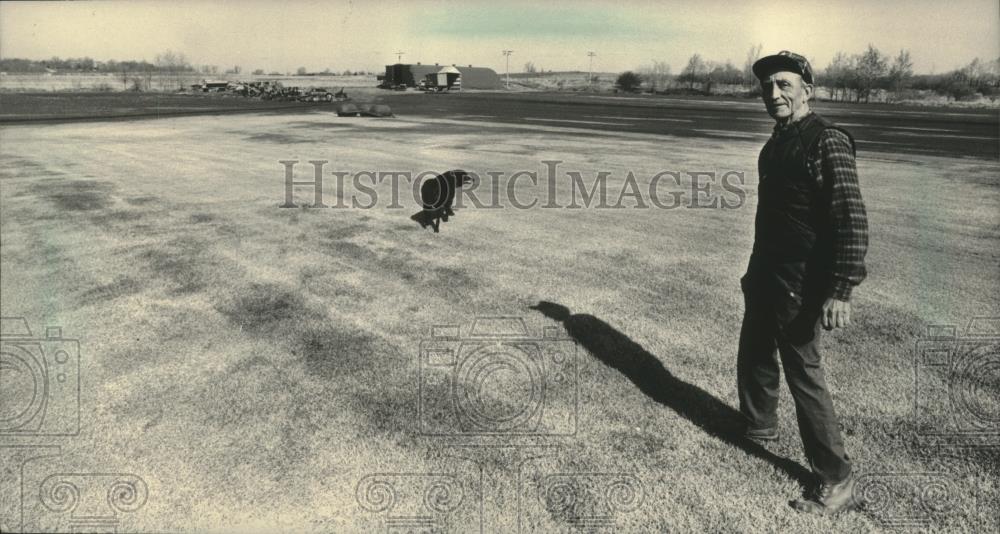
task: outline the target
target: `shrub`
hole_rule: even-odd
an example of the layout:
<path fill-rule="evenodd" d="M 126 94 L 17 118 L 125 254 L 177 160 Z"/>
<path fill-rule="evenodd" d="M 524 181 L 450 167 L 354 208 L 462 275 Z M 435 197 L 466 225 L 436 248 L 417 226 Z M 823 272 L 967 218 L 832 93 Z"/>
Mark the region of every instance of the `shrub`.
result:
<path fill-rule="evenodd" d="M 625 71 L 617 77 L 616 85 L 621 91 L 628 92 L 637 92 L 642 82 L 641 76 L 631 71 Z"/>
<path fill-rule="evenodd" d="M 946 87 L 946 93 L 957 101 L 970 98 L 976 91 L 965 82 L 960 80 L 952 80 Z"/>

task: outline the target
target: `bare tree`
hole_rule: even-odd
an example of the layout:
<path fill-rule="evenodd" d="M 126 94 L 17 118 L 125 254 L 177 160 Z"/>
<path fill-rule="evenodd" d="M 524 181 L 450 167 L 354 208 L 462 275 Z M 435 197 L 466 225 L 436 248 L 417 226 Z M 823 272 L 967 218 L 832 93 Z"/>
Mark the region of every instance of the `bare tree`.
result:
<path fill-rule="evenodd" d="M 830 64 L 824 72 L 822 79 L 825 86 L 830 90 L 831 99 L 844 101 L 846 99 L 848 91 L 857 85 L 854 81 L 856 72 L 856 63 L 857 56 L 849 56 L 842 52 L 837 52 Z"/>
<path fill-rule="evenodd" d="M 909 82 L 913 75 L 913 67 L 909 51 L 901 48 L 898 56 L 895 57 L 889 71 L 888 77 L 890 86 L 895 98 L 899 98 L 903 90 L 908 86 Z"/>
<path fill-rule="evenodd" d="M 654 60 L 651 67 L 648 72 L 645 78 L 651 82 L 651 90 L 654 92 L 665 89 L 669 86 L 671 75 L 671 68 L 669 64 L 663 61 L 656 61 Z"/>
<path fill-rule="evenodd" d="M 156 55 L 154 62 L 156 69 L 160 74 L 172 88 L 179 89 L 183 87 L 186 73 L 192 70 L 192 69 L 186 57 L 183 53 L 176 53 L 171 50 L 167 50 L 166 52 Z M 151 85 L 152 73 L 147 76 L 147 85 Z"/>
<path fill-rule="evenodd" d="M 689 88 L 693 89 L 695 83 L 706 83 L 709 70 L 709 67 L 699 54 L 695 53 L 689 59 L 688 63 L 678 78 L 678 82 L 685 82 L 689 83 Z"/>
<path fill-rule="evenodd" d="M 534 63 L 529 61 L 524 64 L 524 72 L 527 73 L 531 74 L 535 74 L 537 73 L 537 69 L 534 64 Z"/>
<path fill-rule="evenodd" d="M 736 85 L 742 84 L 743 78 L 743 73 L 733 65 L 729 60 L 722 64 L 709 62 L 706 91 L 711 92 L 712 86 L 717 84 Z"/>
<path fill-rule="evenodd" d="M 885 77 L 887 70 L 887 61 L 880 51 L 871 44 L 869 44 L 867 50 L 858 58 L 856 69 L 858 86 L 857 93 L 858 101 L 863 96 L 867 104 L 870 100 L 870 97 L 873 90 L 877 88 L 880 81 Z"/>
<path fill-rule="evenodd" d="M 151 90 L 152 86 L 153 72 L 152 68 L 147 67 L 143 70 L 141 79 L 142 89 L 146 91 Z"/>
<path fill-rule="evenodd" d="M 671 69 L 669 65 L 665 62 L 654 60 L 651 64 L 637 68 L 634 72 L 640 75 L 644 81 L 648 83 L 649 90 L 654 93 L 669 86 Z"/>
<path fill-rule="evenodd" d="M 176 53 L 171 50 L 167 50 L 166 52 L 156 55 L 154 63 L 158 68 L 169 71 L 187 70 L 190 66 L 184 54 L 182 53 Z"/>
<path fill-rule="evenodd" d="M 979 57 L 975 58 L 967 65 L 960 70 L 965 76 L 971 86 L 978 86 L 984 78 L 988 77 L 988 72 L 989 68 Z"/>
<path fill-rule="evenodd" d="M 762 44 L 757 44 L 750 47 L 747 53 L 743 71 L 744 83 L 752 90 L 759 85 L 753 72 L 752 67 L 755 62 L 759 60 L 762 50 Z"/>

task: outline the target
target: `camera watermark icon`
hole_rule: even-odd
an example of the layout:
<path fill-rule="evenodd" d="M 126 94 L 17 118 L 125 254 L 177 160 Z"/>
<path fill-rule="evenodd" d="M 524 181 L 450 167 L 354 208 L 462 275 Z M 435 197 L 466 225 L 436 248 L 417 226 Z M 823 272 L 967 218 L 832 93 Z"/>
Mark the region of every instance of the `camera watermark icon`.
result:
<path fill-rule="evenodd" d="M 578 365 L 575 342 L 555 327 L 546 327 L 541 338 L 530 337 L 522 317 L 506 316 L 476 317 L 465 337 L 458 325 L 432 327 L 431 338 L 421 342 L 419 366 L 419 417 L 421 434 L 429 436 L 481 435 L 571 436 L 576 434 L 578 413 Z"/>
<path fill-rule="evenodd" d="M 645 490 L 639 478 L 629 473 L 582 473 L 560 473 L 543 476 L 535 488 L 538 492 L 537 499 L 544 513 L 531 514 L 529 509 L 522 521 L 540 527 L 545 531 L 569 529 L 574 532 L 612 532 L 619 531 L 616 524 L 620 516 L 638 510 L 645 500 Z"/>
<path fill-rule="evenodd" d="M 919 528 L 978 518 L 978 487 L 970 490 L 967 482 L 952 474 L 941 472 L 885 472 L 864 474 L 856 480 L 853 496 L 860 509 L 882 526 L 894 528 Z"/>
<path fill-rule="evenodd" d="M 358 505 L 367 512 L 384 515 L 386 532 L 391 533 L 434 533 L 448 531 L 452 515 L 464 501 L 466 491 L 458 478 L 450 474 L 426 473 L 376 473 L 364 477 L 357 483 L 355 495 Z"/>
<path fill-rule="evenodd" d="M 80 433 L 80 352 L 78 339 L 63 337 L 61 327 L 47 327 L 43 337 L 33 336 L 26 320 L 21 317 L 0 317 L 0 436 L 74 436 Z"/>
<path fill-rule="evenodd" d="M 919 442 L 966 447 L 1000 447 L 1000 338 L 1000 317 L 978 317 L 971 320 L 967 330 L 961 334 L 955 325 L 939 325 L 929 327 L 927 335 L 917 342 L 915 360 L 915 383 L 914 430 Z"/>

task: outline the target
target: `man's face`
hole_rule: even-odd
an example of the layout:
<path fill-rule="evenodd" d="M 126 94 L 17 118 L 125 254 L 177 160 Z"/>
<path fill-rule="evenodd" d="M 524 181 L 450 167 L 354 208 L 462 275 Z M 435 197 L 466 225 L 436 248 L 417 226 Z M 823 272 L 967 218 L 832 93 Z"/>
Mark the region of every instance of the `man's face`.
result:
<path fill-rule="evenodd" d="M 771 75 L 766 79 L 761 81 L 762 96 L 768 112 L 771 117 L 777 120 L 786 119 L 796 115 L 799 110 L 807 103 L 812 92 L 812 86 L 804 82 L 798 73 L 786 71 L 780 71 Z"/>

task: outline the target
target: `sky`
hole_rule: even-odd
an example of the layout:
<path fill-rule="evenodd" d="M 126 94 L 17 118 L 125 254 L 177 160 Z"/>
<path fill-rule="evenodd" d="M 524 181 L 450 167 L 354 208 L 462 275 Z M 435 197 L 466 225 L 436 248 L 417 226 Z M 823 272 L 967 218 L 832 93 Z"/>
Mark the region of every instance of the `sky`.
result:
<path fill-rule="evenodd" d="M 995 0 L 848 0 L 718 1 L 551 0 L 547 2 L 451 0 L 337 0 L 322 2 L 311 0 L 142 0 L 102 2 L 0 2 L 0 58 L 89 57 L 99 60 L 151 60 L 167 50 L 183 53 L 192 64 L 292 72 L 302 65 L 310 71 L 380 70 L 397 60 L 399 50 L 404 63 L 470 64 L 505 71 L 503 50 L 511 49 L 510 72 L 521 72 L 527 61 L 544 70 L 588 70 L 592 50 L 594 72 L 618 72 L 665 60 L 677 74 L 692 54 L 742 67 L 751 44 L 761 44 L 765 54 L 787 49 L 806 55 L 817 69 L 823 69 L 837 52 L 860 53 L 871 43 L 889 56 L 908 48 L 917 73 L 945 72 L 969 63 L 973 58 L 992 59 L 1000 58 L 1000 4 Z"/>

